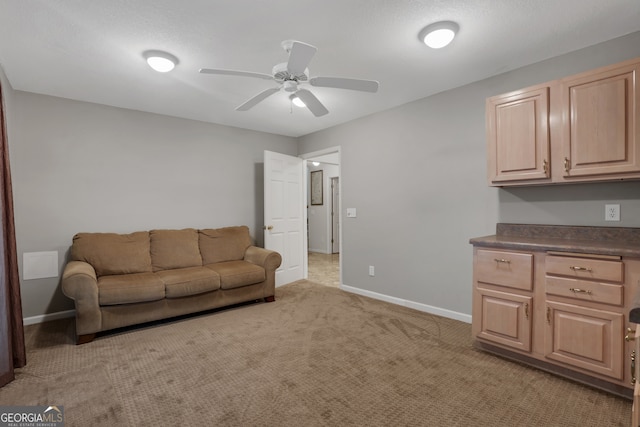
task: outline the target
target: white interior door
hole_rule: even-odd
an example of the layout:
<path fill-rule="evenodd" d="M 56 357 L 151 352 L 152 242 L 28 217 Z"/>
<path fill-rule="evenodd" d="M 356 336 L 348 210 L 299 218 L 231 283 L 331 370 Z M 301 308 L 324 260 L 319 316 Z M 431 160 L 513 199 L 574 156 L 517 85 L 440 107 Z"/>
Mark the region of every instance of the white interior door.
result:
<path fill-rule="evenodd" d="M 279 252 L 282 257 L 282 264 L 276 272 L 276 287 L 285 284 L 305 278 L 304 256 L 306 245 L 304 198 L 305 193 L 304 170 L 304 160 L 299 158 L 269 151 L 264 151 L 264 236 L 265 248 Z"/>

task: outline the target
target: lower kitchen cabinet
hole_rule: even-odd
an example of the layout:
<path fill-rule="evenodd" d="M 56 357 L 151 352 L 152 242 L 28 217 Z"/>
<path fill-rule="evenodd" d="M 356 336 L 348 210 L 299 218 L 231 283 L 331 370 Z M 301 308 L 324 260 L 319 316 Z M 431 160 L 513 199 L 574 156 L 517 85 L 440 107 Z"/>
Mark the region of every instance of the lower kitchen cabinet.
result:
<path fill-rule="evenodd" d="M 491 250 L 493 249 L 475 249 L 474 256 L 473 321 L 472 325 L 475 336 L 481 339 L 523 352 L 530 352 L 532 340 L 532 319 L 533 255 L 526 252 Z"/>
<path fill-rule="evenodd" d="M 541 249 L 538 239 L 530 250 L 527 245 L 522 245 L 522 249 L 510 250 L 503 246 L 474 245 L 472 331 L 475 347 L 523 362 L 531 365 L 628 398 L 633 396 L 632 370 L 635 366 L 630 356 L 633 348 L 632 338 L 624 339 L 628 327 L 637 328 L 626 320 L 631 301 L 640 284 L 640 257 L 631 258 L 620 255 L 559 251 L 547 246 Z"/>

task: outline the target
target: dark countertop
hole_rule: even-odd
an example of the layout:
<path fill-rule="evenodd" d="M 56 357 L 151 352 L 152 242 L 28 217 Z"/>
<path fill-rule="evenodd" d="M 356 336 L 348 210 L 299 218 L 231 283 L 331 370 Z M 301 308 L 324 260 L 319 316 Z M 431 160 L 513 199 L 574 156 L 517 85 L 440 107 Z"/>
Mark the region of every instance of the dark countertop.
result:
<path fill-rule="evenodd" d="M 640 258 L 640 228 L 606 227 L 536 225 L 524 224 L 512 224 L 498 223 L 496 229 L 496 235 L 480 237 L 470 239 L 470 243 L 475 246 L 520 250 L 553 251 L 586 253 Z"/>
<path fill-rule="evenodd" d="M 500 248 L 504 249 L 523 250 L 552 251 L 587 253 L 601 255 L 609 255 L 640 258 L 640 243 L 614 242 L 591 240 L 565 239 L 537 237 L 523 237 L 501 236 L 493 235 L 491 236 L 479 237 L 470 239 L 470 243 L 476 246 Z"/>

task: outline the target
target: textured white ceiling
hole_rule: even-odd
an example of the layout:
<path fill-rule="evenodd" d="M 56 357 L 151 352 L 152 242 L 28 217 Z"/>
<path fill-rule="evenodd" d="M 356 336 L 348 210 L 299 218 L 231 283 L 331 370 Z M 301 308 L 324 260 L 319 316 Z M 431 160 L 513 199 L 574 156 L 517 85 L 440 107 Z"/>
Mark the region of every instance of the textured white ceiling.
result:
<path fill-rule="evenodd" d="M 512 69 L 640 30 L 640 0 L 233 0 L 0 0 L 0 63 L 14 89 L 293 136 L 303 135 Z M 331 112 L 317 119 L 307 109 L 291 109 L 287 94 L 281 91 L 247 112 L 238 112 L 233 109 L 257 93 L 275 85 L 267 80 L 198 74 L 199 68 L 224 68 L 270 73 L 273 66 L 288 59 L 279 42 L 288 39 L 302 40 L 319 48 L 309 67 L 311 76 L 335 76 L 379 80 L 381 89 L 375 94 L 315 87 L 310 88 Z M 460 25 L 459 35 L 448 48 L 431 50 L 419 42 L 416 35 L 425 26 L 438 20 L 454 20 Z M 181 62 L 172 73 L 158 74 L 147 67 L 141 52 L 151 49 L 165 50 L 177 56 Z"/>

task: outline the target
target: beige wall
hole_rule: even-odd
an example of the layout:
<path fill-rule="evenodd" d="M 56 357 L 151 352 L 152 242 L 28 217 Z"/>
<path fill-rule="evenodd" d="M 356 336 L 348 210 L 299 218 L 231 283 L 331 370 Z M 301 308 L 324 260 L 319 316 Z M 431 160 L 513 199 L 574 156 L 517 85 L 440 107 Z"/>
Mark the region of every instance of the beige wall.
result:
<path fill-rule="evenodd" d="M 451 311 L 469 319 L 471 306 L 472 249 L 468 242 L 471 237 L 494 234 L 496 222 L 625 226 L 640 227 L 640 183 L 585 184 L 501 190 L 486 185 L 485 122 L 485 99 L 490 96 L 640 56 L 640 32 L 555 58 L 407 104 L 393 109 L 299 138 L 299 153 L 305 153 L 341 145 L 342 232 L 342 277 L 345 285 L 367 292 L 381 294 L 402 303 L 406 302 Z M 622 221 L 614 224 L 604 222 L 604 202 L 621 203 Z M 357 207 L 358 218 L 346 218 L 345 209 Z M 368 276 L 368 265 L 375 265 L 376 277 Z"/>
<path fill-rule="evenodd" d="M 269 150 L 296 155 L 296 139 L 287 137 L 47 96 L 15 91 L 12 112 L 10 143 L 14 192 L 18 254 L 21 262 L 23 252 L 58 251 L 61 272 L 74 234 L 81 231 L 127 232 L 157 228 L 212 227 L 244 224 L 250 226 L 252 236 L 262 243 L 263 182 L 262 178 L 263 150 Z M 60 293 L 59 278 L 21 280 L 25 318 L 72 309 L 72 302 Z"/>

